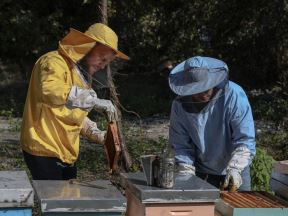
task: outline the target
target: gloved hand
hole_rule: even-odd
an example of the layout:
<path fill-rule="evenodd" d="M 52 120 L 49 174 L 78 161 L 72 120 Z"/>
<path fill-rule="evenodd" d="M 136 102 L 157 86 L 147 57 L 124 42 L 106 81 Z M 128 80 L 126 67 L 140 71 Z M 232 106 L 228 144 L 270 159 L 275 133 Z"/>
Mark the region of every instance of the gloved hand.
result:
<path fill-rule="evenodd" d="M 98 99 L 95 99 L 95 103 L 94 107 L 96 111 L 101 112 L 105 112 L 107 117 L 108 122 L 117 121 L 118 121 L 118 117 L 116 108 L 110 100 L 100 99 L 96 98 Z"/>
<path fill-rule="evenodd" d="M 236 169 L 231 169 L 227 171 L 227 172 L 223 186 L 223 189 L 227 189 L 230 192 L 235 192 L 242 184 L 242 182 L 241 171 Z"/>
<path fill-rule="evenodd" d="M 183 175 L 190 174 L 195 175 L 195 167 L 192 165 L 181 163 L 179 164 L 178 164 L 176 169 L 178 173 L 182 175 L 183 173 Z"/>
<path fill-rule="evenodd" d="M 85 138 L 89 140 L 93 141 L 99 144 L 104 144 L 106 137 L 106 131 L 102 131 L 98 129 L 97 124 L 98 123 L 91 121 L 87 116 L 84 120 L 82 129 L 81 130 L 81 135 Z"/>
<path fill-rule="evenodd" d="M 114 121 L 118 121 L 117 111 L 115 107 L 110 100 L 101 99 L 97 98 L 97 96 L 96 92 L 92 89 L 87 89 L 81 88 L 77 86 L 72 86 L 72 87 L 68 96 L 66 106 L 71 109 L 76 108 L 80 108 L 90 113 L 91 109 L 95 108 L 95 110 L 102 113 L 104 112 L 106 114 L 108 122 Z"/>
<path fill-rule="evenodd" d="M 246 146 L 243 145 L 238 147 L 232 152 L 232 156 L 228 164 L 227 168 L 227 172 L 223 186 L 222 185 L 223 189 L 227 189 L 232 192 L 236 191 L 241 185 L 242 184 L 242 180 L 241 173 L 244 169 L 246 167 L 251 163 L 252 157 L 250 151 Z"/>

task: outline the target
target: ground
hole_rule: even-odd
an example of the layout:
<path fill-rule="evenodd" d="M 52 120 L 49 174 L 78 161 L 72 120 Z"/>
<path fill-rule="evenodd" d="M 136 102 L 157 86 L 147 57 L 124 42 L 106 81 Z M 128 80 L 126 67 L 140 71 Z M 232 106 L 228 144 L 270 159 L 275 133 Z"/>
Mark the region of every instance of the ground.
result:
<path fill-rule="evenodd" d="M 141 169 L 139 158 L 141 154 L 149 154 L 159 152 L 168 139 L 169 123 L 169 117 L 167 116 L 156 115 L 149 118 L 145 118 L 141 120 L 137 119 L 129 120 L 125 120 L 123 123 L 125 134 L 125 140 L 133 160 L 132 172 Z M 1 161 L 0 170 L 26 170 L 30 178 L 29 172 L 24 162 L 19 142 L 21 119 L 17 118 L 4 117 L 0 117 L 0 159 Z M 81 143 L 79 159 L 77 163 L 78 171 L 78 177 L 80 180 L 91 181 L 97 179 L 107 179 L 110 177 L 108 171 L 106 157 L 102 146 L 82 140 Z M 273 123 L 259 121 L 255 121 L 256 129 L 258 138 L 263 133 L 272 132 L 278 130 Z M 39 205 L 35 198 L 35 206 L 33 209 L 33 215 L 35 216 L 40 214 Z"/>
<path fill-rule="evenodd" d="M 23 164 L 18 164 L 15 162 L 21 162 L 21 152 L 19 143 L 20 131 L 19 133 L 21 119 L 15 118 L 0 117 L 0 140 L 1 146 L 0 151 L 1 165 L 1 169 L 13 169 L 23 167 Z M 169 116 L 163 116 L 157 115 L 152 117 L 139 120 L 135 119 L 131 120 L 125 120 L 125 135 L 127 140 L 138 139 L 154 142 L 159 142 L 159 140 L 168 140 L 169 124 Z M 277 130 L 273 123 L 259 121 L 255 121 L 256 131 L 258 136 L 268 131 L 273 131 Z M 100 147 L 96 145 L 90 145 L 85 142 L 84 143 L 82 151 L 85 153 L 86 149 L 88 154 L 91 149 L 99 149 Z"/>

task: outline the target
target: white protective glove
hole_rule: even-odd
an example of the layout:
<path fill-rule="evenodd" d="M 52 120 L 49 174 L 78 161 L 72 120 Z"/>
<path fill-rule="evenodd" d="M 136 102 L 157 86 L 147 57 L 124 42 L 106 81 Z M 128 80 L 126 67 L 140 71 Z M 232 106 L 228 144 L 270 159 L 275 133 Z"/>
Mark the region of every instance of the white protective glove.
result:
<path fill-rule="evenodd" d="M 106 114 L 108 122 L 114 121 L 118 121 L 117 111 L 115 107 L 110 100 L 101 99 L 97 98 L 97 96 L 96 92 L 92 89 L 87 89 L 81 88 L 77 86 L 72 86 L 72 87 L 68 96 L 66 106 L 71 109 L 72 108 L 80 108 L 85 110 L 89 112 L 94 108 L 96 109 L 95 110 L 102 113 L 104 112 Z"/>
<path fill-rule="evenodd" d="M 103 110 L 106 114 L 108 122 L 117 121 L 118 121 L 118 117 L 116 108 L 115 107 L 110 100 L 100 99 L 97 98 L 95 101 L 95 107 L 94 105 L 95 110 L 99 112 L 103 112 Z"/>
<path fill-rule="evenodd" d="M 91 141 L 95 142 L 99 144 L 104 144 L 106 136 L 106 131 L 102 131 L 98 129 L 97 124 L 98 123 L 91 121 L 87 116 L 84 120 L 82 129 L 81 130 L 81 135 L 85 138 Z"/>
<path fill-rule="evenodd" d="M 241 173 L 244 169 L 246 167 L 249 165 L 252 159 L 250 151 L 246 146 L 240 146 L 233 151 L 231 160 L 229 162 L 227 168 L 227 173 L 224 181 L 223 188 L 228 190 L 232 192 L 236 191 L 242 184 L 242 180 Z"/>
<path fill-rule="evenodd" d="M 242 181 L 241 172 L 238 171 L 240 170 L 234 169 L 230 169 L 232 170 L 228 170 L 227 172 L 223 186 L 224 189 L 228 189 L 230 192 L 234 192 L 242 185 Z"/>
<path fill-rule="evenodd" d="M 186 175 L 190 174 L 191 175 L 195 175 L 195 167 L 192 165 L 181 163 L 179 164 L 178 164 L 176 169 L 178 173 L 182 175 Z"/>

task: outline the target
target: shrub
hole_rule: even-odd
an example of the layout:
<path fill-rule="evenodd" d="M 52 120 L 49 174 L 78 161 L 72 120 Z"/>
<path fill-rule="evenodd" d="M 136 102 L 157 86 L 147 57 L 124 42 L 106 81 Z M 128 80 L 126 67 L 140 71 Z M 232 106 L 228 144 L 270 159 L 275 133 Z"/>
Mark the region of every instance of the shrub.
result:
<path fill-rule="evenodd" d="M 271 173 L 274 160 L 265 150 L 261 148 L 257 148 L 257 152 L 252 164 L 251 169 L 252 190 L 257 191 L 270 191 L 269 180 L 270 182 Z"/>

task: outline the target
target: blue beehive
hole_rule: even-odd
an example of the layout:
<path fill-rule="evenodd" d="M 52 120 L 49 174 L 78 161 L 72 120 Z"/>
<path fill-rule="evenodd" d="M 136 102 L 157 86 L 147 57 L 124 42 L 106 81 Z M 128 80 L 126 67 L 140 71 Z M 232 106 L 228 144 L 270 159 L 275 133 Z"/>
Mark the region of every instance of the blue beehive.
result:
<path fill-rule="evenodd" d="M 0 171 L 0 216 L 32 216 L 32 209 L 34 202 L 34 196 L 33 189 L 30 183 L 27 175 L 25 171 Z"/>

